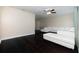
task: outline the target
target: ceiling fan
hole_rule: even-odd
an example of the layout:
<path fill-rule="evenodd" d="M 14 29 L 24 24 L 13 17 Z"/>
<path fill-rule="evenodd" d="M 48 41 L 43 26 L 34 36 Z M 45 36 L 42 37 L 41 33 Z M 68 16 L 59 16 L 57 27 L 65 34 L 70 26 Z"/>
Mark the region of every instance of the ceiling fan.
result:
<path fill-rule="evenodd" d="M 48 15 L 56 14 L 56 13 L 55 9 L 45 9 L 44 12 L 46 12 L 47 16 Z"/>

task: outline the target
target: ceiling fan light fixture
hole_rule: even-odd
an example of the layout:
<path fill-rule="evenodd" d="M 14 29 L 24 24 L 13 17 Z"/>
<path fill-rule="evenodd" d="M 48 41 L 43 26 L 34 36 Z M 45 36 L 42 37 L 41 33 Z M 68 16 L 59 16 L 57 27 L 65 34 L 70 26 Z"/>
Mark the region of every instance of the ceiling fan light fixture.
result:
<path fill-rule="evenodd" d="M 51 15 L 51 12 L 47 12 L 47 15 Z"/>

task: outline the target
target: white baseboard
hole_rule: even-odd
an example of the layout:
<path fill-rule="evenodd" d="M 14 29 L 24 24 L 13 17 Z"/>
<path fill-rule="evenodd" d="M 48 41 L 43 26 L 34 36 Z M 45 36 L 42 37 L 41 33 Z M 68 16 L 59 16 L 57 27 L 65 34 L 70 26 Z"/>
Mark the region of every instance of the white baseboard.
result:
<path fill-rule="evenodd" d="M 0 39 L 0 43 L 1 45 L 1 41 Z"/>
<path fill-rule="evenodd" d="M 3 38 L 0 39 L 0 43 L 1 41 L 2 40 L 6 40 L 19 37 L 31 35 L 36 34 L 34 33 L 28 33 L 30 34 L 20 35 L 14 36 Z"/>

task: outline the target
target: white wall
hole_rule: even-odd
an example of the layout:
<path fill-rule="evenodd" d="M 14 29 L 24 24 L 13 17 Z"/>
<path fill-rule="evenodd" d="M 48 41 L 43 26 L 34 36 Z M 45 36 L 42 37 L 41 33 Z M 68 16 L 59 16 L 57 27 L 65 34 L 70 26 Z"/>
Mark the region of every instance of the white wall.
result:
<path fill-rule="evenodd" d="M 78 42 L 76 42 L 78 49 L 78 54 L 79 52 L 79 7 L 77 7 L 77 11 L 75 12 L 77 12 L 75 16 L 73 17 L 76 17 L 75 21 L 76 19 L 76 24 L 74 25 L 78 25 L 76 27 L 76 33 L 77 31 L 76 35 L 77 34 L 76 38 L 77 37 L 76 41 Z"/>
<path fill-rule="evenodd" d="M 5 39 L 13 38 L 16 37 L 28 35 L 35 34 L 35 15 L 32 13 L 25 11 L 24 11 L 10 7 L 5 7 L 2 9 L 1 22 L 2 29 L 1 38 L 2 40 Z"/>
<path fill-rule="evenodd" d="M 39 21 L 41 21 L 41 25 L 39 26 L 44 27 L 70 27 L 74 26 L 73 23 L 73 14 L 71 13 L 67 14 L 58 16 L 54 16 L 47 19 L 43 19 Z"/>

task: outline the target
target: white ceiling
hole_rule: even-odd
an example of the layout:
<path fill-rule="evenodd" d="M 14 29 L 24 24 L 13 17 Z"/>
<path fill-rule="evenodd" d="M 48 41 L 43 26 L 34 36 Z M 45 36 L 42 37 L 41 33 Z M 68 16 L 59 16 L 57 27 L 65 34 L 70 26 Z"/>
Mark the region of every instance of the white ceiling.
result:
<path fill-rule="evenodd" d="M 57 10 L 56 11 L 56 15 L 61 15 L 69 13 L 72 13 L 74 8 L 73 6 L 15 6 L 15 8 L 17 8 L 27 11 L 31 12 L 36 14 L 37 17 L 42 16 L 46 16 L 46 15 L 43 10 L 50 8 Z"/>

